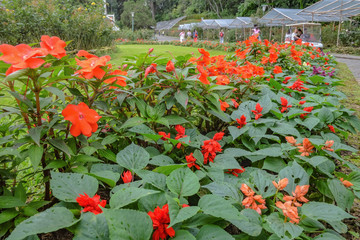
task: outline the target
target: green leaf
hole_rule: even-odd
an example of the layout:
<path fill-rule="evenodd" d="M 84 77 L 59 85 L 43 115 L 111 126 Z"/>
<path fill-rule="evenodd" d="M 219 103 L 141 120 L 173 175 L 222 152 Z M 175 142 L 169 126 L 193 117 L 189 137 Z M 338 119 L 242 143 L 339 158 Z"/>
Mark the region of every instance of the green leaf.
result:
<path fill-rule="evenodd" d="M 174 163 L 173 159 L 165 155 L 158 155 L 154 157 L 153 157 L 151 161 L 149 163 L 153 165 L 159 166 L 163 166 L 170 165 L 174 164 Z"/>
<path fill-rule="evenodd" d="M 188 123 L 188 122 L 185 118 L 175 115 L 169 115 L 164 117 L 170 124 L 171 125 L 176 125 Z"/>
<path fill-rule="evenodd" d="M 220 154 L 215 157 L 214 162 L 210 162 L 210 166 L 213 167 L 223 169 L 241 169 L 241 167 L 238 162 L 232 155 L 228 154 Z"/>
<path fill-rule="evenodd" d="M 279 177 L 280 179 L 287 178 L 288 180 L 288 184 L 284 189 L 288 194 L 292 194 L 292 192 L 294 192 L 297 185 L 299 186 L 308 185 L 309 183 L 309 176 L 303 168 L 295 161 L 294 161 L 291 167 L 289 164 L 286 168 L 282 169 L 279 173 Z"/>
<path fill-rule="evenodd" d="M 94 196 L 98 189 L 98 181 L 93 177 L 78 173 L 62 173 L 52 172 L 51 175 L 50 186 L 52 190 L 53 195 L 57 198 L 63 201 L 68 202 L 76 202 L 76 198 L 81 194 L 83 195 L 85 193 L 92 197 Z"/>
<path fill-rule="evenodd" d="M 149 162 L 150 155 L 149 154 L 145 149 L 132 143 L 132 144 L 128 146 L 117 154 L 116 159 L 117 163 L 124 168 L 133 170 L 136 169 L 142 169 L 146 167 Z"/>
<path fill-rule="evenodd" d="M 345 210 L 347 209 L 349 212 L 353 204 L 355 196 L 354 195 L 351 191 L 344 186 L 340 180 L 336 179 L 328 179 L 327 182 L 330 190 L 335 199 L 336 202 L 339 207 Z"/>
<path fill-rule="evenodd" d="M 252 155 L 261 155 L 271 157 L 278 157 L 283 155 L 282 151 L 280 147 L 271 147 L 269 148 L 261 149 L 252 153 Z"/>
<path fill-rule="evenodd" d="M 302 214 L 306 216 L 315 220 L 323 220 L 327 222 L 336 220 L 340 221 L 346 218 L 354 218 L 354 217 L 335 205 L 322 202 L 313 202 L 313 201 L 302 205 L 301 210 Z"/>
<path fill-rule="evenodd" d="M 184 221 L 194 216 L 200 209 L 199 207 L 195 206 L 191 206 L 189 207 L 185 207 L 180 209 L 180 210 L 176 216 L 175 219 L 170 222 L 169 227 L 171 227 L 176 224 Z"/>
<path fill-rule="evenodd" d="M 289 222 L 284 222 L 284 218 L 280 217 L 278 212 L 277 212 L 270 214 L 266 219 L 268 223 L 270 228 L 279 238 L 284 239 L 289 239 L 288 236 L 291 236 L 291 239 L 294 239 L 300 236 L 300 235 L 303 231 L 303 229 L 299 226 Z"/>
<path fill-rule="evenodd" d="M 170 174 L 174 171 L 187 165 L 185 164 L 172 164 L 174 165 L 170 165 L 162 166 L 158 167 L 153 170 L 154 172 L 161 173 L 165 175 L 169 175 Z"/>
<path fill-rule="evenodd" d="M 6 79 L 2 80 L 6 82 L 8 81 L 11 81 L 16 80 L 22 76 L 24 76 L 29 70 L 29 68 L 24 68 L 26 69 L 21 69 L 14 72 L 13 72 L 4 78 Z"/>
<path fill-rule="evenodd" d="M 20 182 L 15 189 L 15 193 L 14 196 L 18 198 L 25 203 L 27 199 L 26 192 L 26 191 L 22 183 Z"/>
<path fill-rule="evenodd" d="M 73 158 L 75 162 L 86 163 L 94 163 L 101 162 L 103 161 L 95 157 L 87 155 L 78 155 Z"/>
<path fill-rule="evenodd" d="M 297 129 L 289 124 L 283 123 L 276 123 L 274 127 L 270 127 L 270 129 L 274 132 L 279 134 L 283 136 L 288 136 L 290 135 L 299 137 L 300 135 L 300 134 Z"/>
<path fill-rule="evenodd" d="M 52 161 L 45 167 L 45 171 L 47 169 L 51 169 L 55 168 L 56 169 L 61 168 L 67 165 L 67 163 L 65 161 L 61 160 L 54 160 L 56 161 Z"/>
<path fill-rule="evenodd" d="M 10 220 L 14 218 L 19 215 L 20 212 L 19 212 L 14 209 L 9 209 L 7 210 L 3 210 L 0 214 L 0 224 L 1 224 Z"/>
<path fill-rule="evenodd" d="M 69 227 L 78 222 L 74 217 L 70 210 L 64 207 L 53 207 L 42 212 L 37 214 L 23 221 L 18 225 L 7 239 L 12 240 L 24 239 L 25 237 L 30 236 L 35 234 L 53 232 L 60 229 L 64 228 Z"/>
<path fill-rule="evenodd" d="M 23 201 L 19 198 L 12 196 L 0 196 L 0 209 L 3 208 L 10 208 L 22 206 L 25 206 L 25 202 Z"/>
<path fill-rule="evenodd" d="M 44 89 L 54 94 L 59 97 L 59 99 L 63 101 L 64 103 L 65 101 L 65 95 L 63 91 L 58 88 L 54 87 L 48 87 L 44 88 Z"/>
<path fill-rule="evenodd" d="M 99 180 L 107 184 L 111 187 L 115 187 L 117 182 L 120 178 L 120 173 L 115 172 L 107 170 L 103 170 L 105 171 L 92 171 L 87 175 L 94 177 Z"/>
<path fill-rule="evenodd" d="M 159 191 L 156 191 L 148 189 L 131 187 L 124 187 L 116 192 L 111 198 L 109 202 L 111 208 L 116 209 L 123 207 L 131 203 L 135 202 L 141 198 L 152 194 L 159 193 Z"/>
<path fill-rule="evenodd" d="M 325 232 L 323 233 L 322 233 L 318 235 L 313 239 L 316 240 L 345 240 L 345 238 L 344 238 L 340 235 L 339 235 L 334 232 Z"/>
<path fill-rule="evenodd" d="M 199 240 L 219 239 L 224 240 L 235 240 L 230 234 L 220 227 L 216 225 L 212 225 L 208 224 L 210 225 L 205 225 L 201 228 L 199 232 L 196 236 L 196 239 Z"/>
<path fill-rule="evenodd" d="M 52 145 L 63 152 L 67 154 L 69 158 L 73 154 L 71 150 L 62 139 L 48 139 L 48 140 L 50 143 Z"/>
<path fill-rule="evenodd" d="M 318 117 L 322 122 L 329 123 L 333 122 L 334 120 L 335 119 L 333 114 L 328 108 L 324 107 L 318 112 Z"/>
<path fill-rule="evenodd" d="M 171 240 L 196 240 L 196 239 L 189 231 L 183 230 L 177 230 L 174 238 L 171 238 Z"/>
<path fill-rule="evenodd" d="M 306 127 L 311 131 L 320 121 L 320 119 L 315 117 L 311 117 L 307 118 L 303 121 L 299 120 L 300 124 Z"/>
<path fill-rule="evenodd" d="M 184 107 L 184 109 L 186 109 L 189 99 L 187 92 L 179 90 L 178 89 L 175 93 L 175 98 L 180 105 Z"/>
<path fill-rule="evenodd" d="M 83 213 L 81 217 L 80 222 L 76 227 L 74 231 L 75 236 L 74 236 L 73 240 L 90 240 L 94 239 L 103 240 L 108 240 L 109 238 L 109 232 L 108 227 L 105 216 L 104 214 L 98 214 L 96 215 L 90 212 L 85 212 L 87 213 Z"/>
<path fill-rule="evenodd" d="M 104 138 L 101 143 L 102 145 L 106 145 L 114 143 L 118 138 L 118 136 L 114 134 L 110 135 L 109 135 Z"/>
<path fill-rule="evenodd" d="M 264 162 L 262 169 L 264 169 L 269 170 L 274 172 L 279 173 L 279 171 L 287 166 L 287 165 L 282 158 L 268 157 L 267 157 Z"/>
<path fill-rule="evenodd" d="M 325 78 L 325 77 L 318 75 L 314 75 L 308 78 L 311 82 L 315 84 L 320 83 L 322 83 Z"/>
<path fill-rule="evenodd" d="M 29 135 L 38 146 L 40 146 L 40 144 L 41 132 L 43 128 L 42 126 L 37 126 L 39 127 L 36 127 L 29 129 Z"/>
<path fill-rule="evenodd" d="M 231 135 L 233 139 L 234 140 L 235 140 L 249 129 L 247 126 L 245 126 L 240 129 L 236 127 L 232 126 L 231 126 L 228 128 Z"/>
<path fill-rule="evenodd" d="M 138 176 L 142 178 L 142 180 L 148 183 L 161 190 L 165 191 L 166 189 L 166 175 L 160 173 L 152 172 L 154 171 L 142 170 L 136 170 L 135 172 Z"/>
<path fill-rule="evenodd" d="M 251 176 L 253 179 L 253 181 L 258 190 L 258 193 L 264 197 L 265 198 L 272 196 L 275 194 L 276 190 L 272 182 L 274 180 L 272 175 L 263 170 L 259 169 L 255 169 L 252 173 L 251 171 Z"/>
<path fill-rule="evenodd" d="M 101 157 L 103 157 L 113 162 L 116 162 L 116 155 L 109 149 L 101 149 L 97 150 L 97 151 Z"/>
<path fill-rule="evenodd" d="M 146 123 L 146 119 L 145 119 L 141 117 L 133 117 L 129 119 L 120 127 L 123 128 L 127 128 L 132 127 L 143 124 L 145 121 Z"/>
<path fill-rule="evenodd" d="M 174 170 L 167 178 L 166 181 L 168 187 L 170 191 L 182 197 L 189 196 L 196 194 L 200 188 L 200 184 L 197 176 L 188 168 L 182 168 Z"/>
<path fill-rule="evenodd" d="M 211 182 L 211 183 L 204 186 L 202 187 L 205 188 L 206 188 L 210 190 L 212 194 L 220 196 L 225 198 L 227 197 L 239 203 L 241 203 L 242 199 L 242 197 L 240 196 L 238 188 L 234 186 L 234 185 L 227 182 Z"/>
<path fill-rule="evenodd" d="M 110 210 L 104 209 L 104 213 L 109 227 L 110 239 L 133 240 L 149 240 L 153 231 L 153 227 L 151 219 L 147 213 L 128 209 L 112 209 Z"/>

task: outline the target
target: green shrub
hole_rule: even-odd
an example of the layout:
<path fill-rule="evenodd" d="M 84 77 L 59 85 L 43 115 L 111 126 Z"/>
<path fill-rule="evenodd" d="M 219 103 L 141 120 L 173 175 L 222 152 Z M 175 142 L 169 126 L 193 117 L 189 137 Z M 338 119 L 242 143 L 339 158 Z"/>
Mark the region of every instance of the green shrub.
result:
<path fill-rule="evenodd" d="M 4 8 L 0 10 L 0 43 L 14 44 L 27 43 L 34 43 L 38 41 L 42 35 L 54 35 L 58 36 L 66 41 L 73 41 L 69 44 L 68 49 L 90 49 L 99 48 L 111 45 L 116 36 L 113 30 L 113 25 L 108 21 L 104 19 L 102 1 L 98 0 L 91 3 L 81 5 L 72 3 L 71 1 L 51 0 L 33 0 L 29 1 L 19 0 L 13 1 L 7 0 L 3 2 Z"/>

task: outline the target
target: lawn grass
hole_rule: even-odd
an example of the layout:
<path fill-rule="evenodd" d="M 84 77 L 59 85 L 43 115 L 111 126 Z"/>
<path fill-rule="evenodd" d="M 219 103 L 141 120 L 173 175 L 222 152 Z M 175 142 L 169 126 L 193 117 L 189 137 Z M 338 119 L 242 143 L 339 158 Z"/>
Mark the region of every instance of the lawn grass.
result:
<path fill-rule="evenodd" d="M 200 53 L 198 52 L 198 48 L 167 45 L 117 45 L 116 51 L 111 56 L 111 63 L 115 65 L 120 65 L 128 56 L 132 56 L 137 55 L 143 53 L 147 53 L 150 48 L 154 48 L 153 55 L 167 57 L 172 58 L 172 56 L 176 57 L 177 56 L 189 54 L 194 54 L 194 56 L 200 56 Z M 224 55 L 229 54 L 228 52 L 217 50 L 207 50 L 211 56 L 218 55 Z"/>
<path fill-rule="evenodd" d="M 338 76 L 343 82 L 344 85 L 337 88 L 341 91 L 348 97 L 346 100 L 343 100 L 343 104 L 348 108 L 355 110 L 358 117 L 360 117 L 360 85 L 356 80 L 354 76 L 345 63 L 338 63 L 337 68 L 339 69 Z M 360 135 L 356 134 L 350 134 L 346 140 L 348 144 L 355 148 L 359 149 L 360 143 Z M 343 157 L 346 159 L 351 161 L 355 164 L 360 167 L 360 156 L 359 152 Z"/>

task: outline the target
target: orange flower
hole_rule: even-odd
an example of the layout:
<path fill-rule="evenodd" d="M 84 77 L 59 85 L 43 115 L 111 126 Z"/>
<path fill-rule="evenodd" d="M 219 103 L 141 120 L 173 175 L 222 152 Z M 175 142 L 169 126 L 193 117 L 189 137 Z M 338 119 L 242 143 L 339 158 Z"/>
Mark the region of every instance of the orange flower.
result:
<path fill-rule="evenodd" d="M 113 77 L 108 79 L 107 78 L 104 82 L 104 83 L 113 84 L 115 81 L 115 84 L 119 85 L 123 87 L 127 86 L 126 85 L 125 78 L 123 77 Z M 112 72 L 108 74 L 111 75 L 121 75 L 126 76 L 128 72 L 119 70 L 115 70 Z M 118 87 L 114 86 L 110 86 L 109 89 L 115 89 Z"/>
<path fill-rule="evenodd" d="M 350 187 L 354 185 L 352 183 L 348 181 L 343 179 L 344 178 L 340 178 L 340 180 L 343 184 L 345 187 Z"/>
<path fill-rule="evenodd" d="M 302 144 L 298 144 L 295 142 L 297 142 L 294 137 L 290 136 L 286 136 L 285 138 L 287 142 L 291 144 L 293 146 L 298 146 Z"/>
<path fill-rule="evenodd" d="M 55 36 L 51 37 L 47 36 L 49 35 L 43 35 L 41 38 L 40 46 L 48 51 L 48 53 L 57 58 L 60 59 L 65 56 L 66 56 L 66 51 L 64 48 L 66 47 L 66 43 L 58 37 Z"/>
<path fill-rule="evenodd" d="M 146 68 L 144 78 L 145 78 L 149 75 L 147 74 L 153 73 L 157 71 L 157 64 L 153 63 L 148 67 Z"/>
<path fill-rule="evenodd" d="M 235 99 L 231 99 L 231 100 L 233 104 L 234 108 L 238 108 L 239 106 L 239 105 L 236 101 Z"/>
<path fill-rule="evenodd" d="M 253 209 L 259 213 L 261 216 L 261 209 L 265 209 L 267 208 L 265 205 L 265 201 L 262 197 L 261 195 L 255 195 L 254 197 L 255 192 L 249 187 L 245 184 L 242 184 L 241 189 L 241 190 L 245 196 L 247 196 L 242 202 L 245 208 L 249 208 Z"/>
<path fill-rule="evenodd" d="M 219 85 L 226 85 L 230 83 L 230 82 L 229 78 L 225 75 L 218 75 L 216 79 L 217 80 L 216 84 Z"/>
<path fill-rule="evenodd" d="M 81 133 L 89 138 L 92 134 L 92 132 L 96 132 L 98 128 L 97 121 L 101 118 L 95 110 L 89 108 L 85 103 L 82 102 L 77 105 L 70 104 L 66 106 L 66 108 L 62 111 L 62 115 L 63 115 L 65 120 L 69 120 L 72 124 L 71 128 L 70 129 L 70 133 L 75 137 L 79 136 Z"/>
<path fill-rule="evenodd" d="M 90 79 L 94 77 L 101 79 L 105 76 L 105 71 L 100 67 L 106 66 L 107 62 L 111 60 L 110 56 L 106 55 L 107 56 L 97 57 L 92 57 L 82 61 L 76 58 L 77 65 L 78 65 L 83 68 L 75 72 L 75 74 L 80 74 L 80 76 L 86 79 Z"/>
<path fill-rule="evenodd" d="M 282 69 L 281 66 L 275 66 L 273 70 L 273 73 L 276 74 L 282 73 Z"/>
<path fill-rule="evenodd" d="M 309 156 L 312 152 L 313 154 L 313 150 L 312 150 L 314 147 L 311 143 L 308 138 L 304 138 L 303 143 L 303 145 L 302 146 L 298 146 L 298 150 L 301 154 L 301 156 Z"/>
<path fill-rule="evenodd" d="M 298 203 L 300 202 L 304 202 L 305 203 L 309 201 L 309 200 L 304 197 L 307 193 L 309 189 L 309 185 L 306 185 L 302 186 L 296 186 L 295 192 L 292 192 L 292 195 L 294 196 L 284 196 L 284 201 L 291 201 L 295 206 L 299 207 L 303 204 Z"/>
<path fill-rule="evenodd" d="M 0 58 L 0 60 L 4 61 L 5 63 L 12 64 L 6 71 L 6 75 L 8 75 L 19 70 L 29 68 L 34 69 L 39 67 L 46 61 L 36 57 L 42 56 L 46 56 L 48 53 L 46 49 L 41 48 L 37 48 L 33 49 L 29 46 L 25 44 L 21 44 L 16 46 L 6 44 L 2 44 L 0 47 L 0 52 L 4 54 Z"/>
<path fill-rule="evenodd" d="M 175 68 L 174 63 L 170 60 L 169 60 L 166 66 L 166 68 L 167 72 L 171 72 L 175 70 Z"/>
<path fill-rule="evenodd" d="M 285 217 L 286 217 L 290 218 L 290 222 L 293 223 L 299 223 L 300 217 L 298 216 L 298 212 L 297 207 L 291 205 L 293 204 L 290 201 L 283 203 L 279 201 L 277 203 L 276 201 L 276 206 L 282 210 Z"/>
<path fill-rule="evenodd" d="M 334 150 L 330 148 L 333 146 L 334 142 L 333 140 L 328 140 L 330 141 L 326 141 L 325 146 L 322 147 L 322 150 L 326 150 L 331 151 L 333 152 Z"/>
<path fill-rule="evenodd" d="M 95 55 L 91 54 L 84 50 L 80 50 L 77 54 L 78 57 L 84 57 L 88 59 L 90 58 L 94 58 L 92 57 L 99 58 Z"/>
<path fill-rule="evenodd" d="M 230 105 L 226 102 L 224 101 L 223 103 L 219 98 L 220 104 L 220 106 L 222 111 L 226 111 L 226 110 L 229 106 Z"/>
<path fill-rule="evenodd" d="M 203 55 L 198 59 L 201 59 L 202 57 L 202 60 L 198 60 L 197 63 L 198 65 L 205 66 L 209 64 L 210 64 L 210 56 L 209 52 L 205 51 L 207 50 L 202 49 L 198 49 L 199 53 Z"/>
<path fill-rule="evenodd" d="M 207 79 L 208 75 L 208 74 L 204 68 L 200 65 L 198 65 L 197 68 L 200 73 L 200 75 L 198 79 L 203 83 L 206 84 L 210 84 L 209 80 Z"/>
<path fill-rule="evenodd" d="M 288 184 L 288 180 L 289 179 L 285 178 L 278 181 L 280 182 L 276 183 L 275 181 L 272 181 L 272 182 L 276 189 L 277 188 L 279 190 L 283 190 L 287 185 Z"/>

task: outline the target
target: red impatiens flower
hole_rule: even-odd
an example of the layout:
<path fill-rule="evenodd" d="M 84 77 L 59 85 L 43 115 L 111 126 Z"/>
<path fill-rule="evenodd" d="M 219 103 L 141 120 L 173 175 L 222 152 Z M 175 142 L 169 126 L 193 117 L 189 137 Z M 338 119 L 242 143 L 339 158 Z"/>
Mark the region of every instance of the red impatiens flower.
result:
<path fill-rule="evenodd" d="M 302 105 L 306 103 L 306 101 L 300 101 L 299 104 Z"/>
<path fill-rule="evenodd" d="M 70 133 L 75 137 L 79 136 L 81 133 L 86 136 L 90 137 L 93 131 L 94 133 L 98 128 L 97 121 L 102 117 L 100 116 L 99 116 L 95 110 L 89 108 L 85 103 L 82 102 L 77 105 L 70 104 L 66 106 L 66 108 L 62 111 L 62 115 L 63 115 L 65 120 L 69 120 L 72 124 L 71 128 L 70 129 Z"/>
<path fill-rule="evenodd" d="M 302 110 L 307 112 L 309 113 L 304 113 L 300 115 L 300 119 L 301 117 L 302 119 L 306 117 L 304 116 L 307 116 L 311 111 L 312 113 L 313 107 L 306 107 Z"/>
<path fill-rule="evenodd" d="M 0 52 L 4 54 L 0 58 L 0 60 L 4 61 L 5 63 L 12 64 L 6 71 L 6 75 L 8 75 L 19 70 L 29 68 L 34 69 L 39 67 L 46 61 L 36 57 L 42 56 L 46 56 L 48 53 L 46 49 L 40 48 L 35 48 L 33 49 L 29 46 L 25 44 L 21 44 L 16 46 L 6 44 L 2 44 L 0 47 Z"/>
<path fill-rule="evenodd" d="M 175 68 L 174 63 L 170 60 L 169 60 L 166 66 L 166 70 L 167 72 L 171 72 L 175 70 Z"/>
<path fill-rule="evenodd" d="M 220 141 L 223 137 L 224 133 L 222 132 L 221 132 L 214 135 L 213 139 L 207 140 L 203 142 L 202 150 L 201 151 L 204 157 L 204 164 L 207 164 L 210 160 L 212 163 L 216 156 L 216 153 L 218 153 L 222 152 L 221 145 L 217 142 Z"/>
<path fill-rule="evenodd" d="M 163 240 L 167 239 L 167 236 L 174 237 L 175 235 L 175 231 L 172 227 L 168 228 L 170 221 L 169 213 L 168 204 L 165 204 L 161 209 L 158 205 L 154 210 L 154 212 L 149 211 L 148 214 L 150 217 L 153 223 L 153 227 L 154 231 L 152 236 L 152 240 L 156 240 L 163 239 Z"/>
<path fill-rule="evenodd" d="M 255 108 L 256 109 L 251 111 L 255 114 L 255 120 L 257 120 L 262 116 L 261 112 L 263 109 L 259 103 L 257 103 Z"/>
<path fill-rule="evenodd" d="M 291 108 L 292 106 L 293 105 L 288 105 L 288 100 L 286 98 L 282 97 L 279 99 L 281 99 L 281 103 L 282 107 L 281 110 L 282 113 L 288 110 L 288 108 Z"/>
<path fill-rule="evenodd" d="M 241 119 L 236 119 L 236 120 L 239 125 L 238 127 L 237 125 L 237 128 L 241 128 L 247 124 L 246 119 L 247 118 L 243 115 L 239 118 Z"/>
<path fill-rule="evenodd" d="M 176 125 L 175 128 L 176 132 L 177 130 L 177 136 L 176 134 L 175 140 L 176 140 L 187 137 L 187 135 L 185 135 L 185 129 L 184 127 L 180 125 Z M 176 147 L 179 149 L 181 147 L 181 143 L 178 143 Z"/>
<path fill-rule="evenodd" d="M 226 111 L 226 110 L 230 105 L 226 102 L 224 100 L 224 102 L 219 99 L 220 103 L 220 107 L 222 111 Z"/>
<path fill-rule="evenodd" d="M 122 179 L 124 183 L 127 183 L 132 182 L 133 178 L 133 176 L 131 172 L 132 171 L 124 171 L 121 176 Z"/>
<path fill-rule="evenodd" d="M 40 46 L 48 51 L 48 53 L 57 58 L 60 59 L 65 56 L 66 56 L 66 51 L 64 48 L 66 47 L 66 43 L 58 37 L 55 36 L 51 37 L 47 36 L 49 35 L 43 35 L 41 38 Z"/>
<path fill-rule="evenodd" d="M 239 106 L 239 105 L 236 101 L 235 99 L 231 99 L 231 100 L 233 104 L 234 108 L 238 108 Z"/>
<path fill-rule="evenodd" d="M 231 174 L 237 177 L 238 177 L 238 174 L 243 173 L 245 170 L 242 166 L 241 169 L 228 169 L 228 171 L 224 172 L 230 174 Z"/>
<path fill-rule="evenodd" d="M 158 134 L 162 136 L 161 139 L 165 141 L 170 138 L 170 133 L 166 134 L 165 132 L 158 132 Z"/>
<path fill-rule="evenodd" d="M 105 83 L 112 84 L 114 83 L 123 87 L 127 86 L 126 85 L 125 78 L 123 77 L 113 77 L 108 79 L 107 79 L 103 82 Z M 128 72 L 119 70 L 115 70 L 111 72 L 110 71 L 109 75 L 119 75 L 126 76 Z M 115 89 L 118 87 L 114 86 L 110 86 L 109 89 Z"/>
<path fill-rule="evenodd" d="M 205 70 L 203 66 L 199 65 L 198 64 L 197 68 L 200 73 L 200 76 L 198 78 L 202 83 L 206 84 L 210 84 L 209 80 L 207 79 L 208 75 L 207 71 Z"/>
<path fill-rule="evenodd" d="M 110 61 L 111 57 L 107 55 L 106 56 L 98 57 L 94 55 L 92 55 L 94 57 L 91 57 L 86 60 L 80 60 L 76 58 L 77 65 L 78 65 L 83 68 L 75 72 L 75 74 L 80 74 L 80 77 L 82 77 L 86 79 L 90 79 L 95 77 L 99 79 L 103 78 L 105 74 L 105 71 L 100 67 L 106 66 L 108 61 Z M 85 52 L 84 50 L 84 54 L 88 56 Z M 81 55 L 80 53 L 77 54 Z"/>
<path fill-rule="evenodd" d="M 153 73 L 157 71 L 157 64 L 153 63 L 148 67 L 146 68 L 144 78 L 145 78 L 149 75 L 147 74 Z"/>
<path fill-rule="evenodd" d="M 218 75 L 216 79 L 217 80 L 216 84 L 219 85 L 226 85 L 230 83 L 230 82 L 229 78 L 225 75 Z"/>
<path fill-rule="evenodd" d="M 80 50 L 77 54 L 78 57 L 84 57 L 88 59 L 91 58 L 98 58 L 98 56 L 91 54 L 88 52 L 84 50 Z"/>
<path fill-rule="evenodd" d="M 333 126 L 332 125 L 328 125 L 329 130 L 334 133 L 335 133 L 335 130 Z"/>
<path fill-rule="evenodd" d="M 96 194 L 95 196 L 91 198 L 85 193 L 84 194 L 84 195 L 79 194 L 80 197 L 77 197 L 76 200 L 80 206 L 84 207 L 85 208 L 81 211 L 84 212 L 91 212 L 95 214 L 96 215 L 102 213 L 102 209 L 98 206 L 100 205 L 101 207 L 105 207 L 106 203 L 106 200 L 100 200 L 100 196 Z"/>
<path fill-rule="evenodd" d="M 195 168 L 199 170 L 200 168 L 201 167 L 197 164 L 196 163 L 196 159 L 193 155 L 193 153 L 191 153 L 191 154 L 185 157 L 188 164 L 186 165 L 190 168 L 194 166 Z"/>
<path fill-rule="evenodd" d="M 281 66 L 275 66 L 273 70 L 273 73 L 276 74 L 282 73 L 282 69 Z"/>

